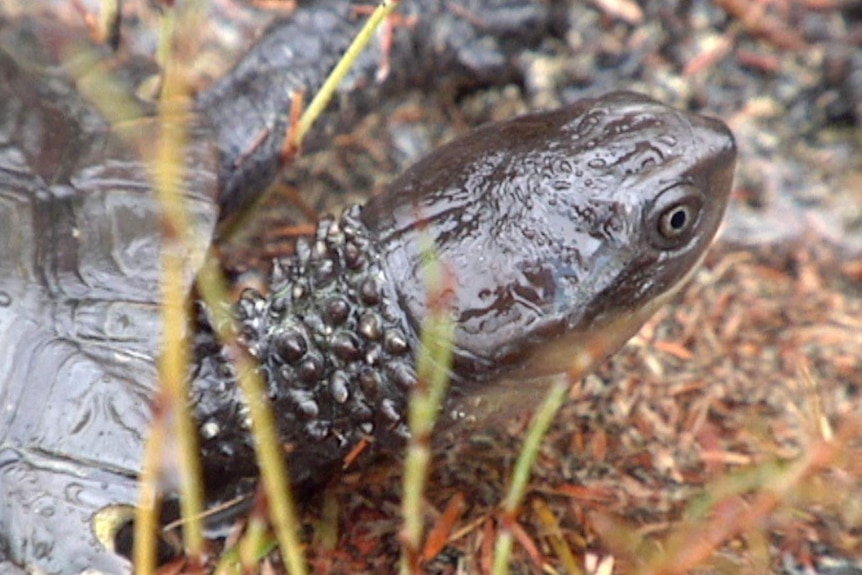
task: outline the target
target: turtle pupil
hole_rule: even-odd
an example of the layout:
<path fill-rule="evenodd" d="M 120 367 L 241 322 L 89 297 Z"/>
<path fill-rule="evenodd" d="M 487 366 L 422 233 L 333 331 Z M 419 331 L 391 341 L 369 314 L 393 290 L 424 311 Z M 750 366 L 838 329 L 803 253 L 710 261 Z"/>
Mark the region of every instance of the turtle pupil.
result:
<path fill-rule="evenodd" d="M 691 214 L 688 206 L 679 204 L 670 208 L 663 213 L 660 219 L 659 226 L 659 232 L 665 239 L 674 240 L 681 238 L 688 230 L 691 223 L 690 218 Z"/>
<path fill-rule="evenodd" d="M 687 217 L 686 213 L 684 209 L 678 209 L 671 215 L 670 220 L 670 225 L 671 229 L 676 230 L 680 230 L 685 227 Z"/>

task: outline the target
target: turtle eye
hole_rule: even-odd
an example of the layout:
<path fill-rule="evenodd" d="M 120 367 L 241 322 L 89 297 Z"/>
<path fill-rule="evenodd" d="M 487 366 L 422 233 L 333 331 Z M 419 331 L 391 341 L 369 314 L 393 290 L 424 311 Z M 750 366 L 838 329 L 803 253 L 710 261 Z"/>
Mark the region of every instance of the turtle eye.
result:
<path fill-rule="evenodd" d="M 669 207 L 660 217 L 658 226 L 660 234 L 668 239 L 673 239 L 683 234 L 691 225 L 693 219 L 693 215 L 689 206 L 684 204 L 680 204 Z"/>
<path fill-rule="evenodd" d="M 689 184 L 682 184 L 667 189 L 659 194 L 648 211 L 646 225 L 651 242 L 660 249 L 675 249 L 687 243 L 696 234 L 704 199 L 702 193 L 696 188 Z"/>

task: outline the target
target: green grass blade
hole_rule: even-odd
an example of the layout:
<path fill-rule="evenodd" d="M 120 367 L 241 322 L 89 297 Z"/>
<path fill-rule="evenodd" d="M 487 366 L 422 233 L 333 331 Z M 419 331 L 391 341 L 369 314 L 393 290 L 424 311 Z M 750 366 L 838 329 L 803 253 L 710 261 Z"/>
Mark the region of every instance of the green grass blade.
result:
<path fill-rule="evenodd" d="M 494 562 L 492 571 L 493 575 L 506 575 L 513 541 L 511 531 L 506 525 L 517 520 L 517 514 L 523 502 L 532 468 L 542 441 L 556 414 L 563 405 L 569 388 L 568 377 L 561 375 L 553 383 L 533 418 L 515 465 L 509 489 L 503 503 L 503 519 L 501 532 L 495 546 Z"/>
<path fill-rule="evenodd" d="M 223 344 L 234 349 L 239 383 L 249 410 L 256 453 L 264 488 L 268 499 L 273 526 L 284 563 L 291 575 L 304 575 L 307 571 L 299 535 L 301 525 L 296 511 L 285 460 L 283 455 L 273 412 L 267 400 L 262 379 L 256 368 L 256 363 L 237 342 L 235 321 L 222 303 L 229 301 L 227 287 L 217 262 L 209 258 L 200 273 L 197 284 L 200 293 L 213 315 L 212 324 Z"/>
<path fill-rule="evenodd" d="M 345 53 L 316 94 L 301 117 L 296 131 L 294 135 L 295 139 L 294 146 L 298 148 L 304 137 L 333 97 L 338 87 L 352 66 L 358 56 L 365 48 L 373 36 L 378 27 L 398 6 L 398 0 L 383 0 L 375 9 Z"/>
<path fill-rule="evenodd" d="M 408 420 L 411 436 L 405 457 L 404 469 L 402 511 L 403 515 L 401 573 L 405 575 L 418 573 L 423 531 L 422 501 L 431 460 L 431 435 L 448 385 L 454 338 L 454 322 L 450 316 L 448 306 L 443 296 L 448 278 L 446 271 L 436 258 L 430 239 L 425 252 L 426 291 L 428 295 L 430 312 L 423 322 L 420 351 L 417 360 L 417 385 L 412 391 L 408 406 Z"/>

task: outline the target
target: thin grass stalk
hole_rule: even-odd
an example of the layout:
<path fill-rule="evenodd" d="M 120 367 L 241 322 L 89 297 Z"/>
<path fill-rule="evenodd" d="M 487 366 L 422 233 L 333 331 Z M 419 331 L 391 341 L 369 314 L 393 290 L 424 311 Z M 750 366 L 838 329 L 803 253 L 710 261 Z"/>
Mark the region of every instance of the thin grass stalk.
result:
<path fill-rule="evenodd" d="M 578 564 L 573 553 L 566 541 L 556 516 L 548 504 L 542 499 L 535 499 L 533 502 L 533 508 L 546 534 L 546 538 L 560 562 L 564 570 L 567 575 L 582 575 L 583 571 Z"/>
<path fill-rule="evenodd" d="M 80 43 L 72 46 L 64 56 L 64 61 L 82 94 L 99 110 L 110 123 L 114 131 L 138 150 L 144 160 L 156 167 L 157 163 L 142 140 L 137 120 L 144 116 L 138 104 L 121 83 L 111 76 L 99 53 L 86 43 Z M 161 458 L 167 434 L 166 410 L 171 402 L 162 388 L 154 398 L 152 409 L 152 423 L 144 448 L 141 464 L 139 499 L 134 514 L 134 546 L 132 560 L 137 574 L 148 575 L 155 571 L 159 508 L 158 478 L 161 465 Z M 163 317 L 166 333 L 172 319 Z M 174 267 L 167 261 L 163 261 L 164 269 Z"/>
<path fill-rule="evenodd" d="M 189 24 L 191 13 L 180 15 L 173 9 L 164 14 L 160 55 L 163 71 L 163 89 L 159 107 L 160 131 L 153 166 L 154 187 L 163 212 L 163 243 L 161 253 L 163 274 L 162 293 L 163 352 L 158 363 L 162 393 L 162 416 L 157 418 L 146 448 L 145 473 L 142 481 L 140 502 L 135 524 L 135 544 L 134 557 L 136 573 L 153 573 L 155 562 L 155 530 L 158 526 L 158 497 L 155 492 L 158 468 L 161 462 L 160 449 L 164 444 L 169 423 L 175 423 L 178 450 L 179 496 L 184 541 L 188 555 L 198 564 L 202 559 L 204 548 L 203 528 L 200 518 L 204 508 L 197 433 L 187 406 L 187 371 L 189 356 L 185 335 L 186 308 L 185 273 L 185 258 L 189 245 L 189 219 L 182 194 L 185 150 L 187 145 L 186 120 L 189 116 L 189 92 L 180 67 L 182 58 L 177 58 L 173 51 L 178 22 Z"/>
<path fill-rule="evenodd" d="M 228 291 L 223 277 L 215 262 L 208 260 L 198 277 L 198 289 L 213 315 L 213 325 L 220 340 L 235 351 L 238 380 L 249 409 L 257 457 L 263 483 L 269 502 L 273 524 L 283 561 L 291 575 L 305 575 L 306 567 L 298 534 L 300 525 L 291 490 L 288 473 L 281 449 L 274 417 L 265 396 L 264 388 L 253 359 L 236 344 L 236 328 L 232 318 L 221 302 L 228 302 Z M 302 115 L 296 130 L 290 132 L 294 147 L 298 150 L 303 138 L 331 99 L 340 83 L 381 22 L 397 7 L 398 2 L 386 0 L 376 9 Z"/>
<path fill-rule="evenodd" d="M 564 403 L 569 386 L 567 375 L 561 375 L 554 381 L 542 403 L 533 417 L 514 469 L 509 489 L 503 503 L 503 519 L 501 529 L 495 547 L 494 562 L 492 570 L 493 575 L 506 575 L 513 542 L 513 535 L 508 525 L 517 520 L 517 514 L 523 502 L 532 468 L 542 441 L 556 414 Z"/>
<path fill-rule="evenodd" d="M 406 575 L 419 573 L 423 528 L 422 502 L 431 460 L 431 435 L 448 385 L 454 334 L 454 323 L 442 297 L 446 274 L 434 256 L 433 248 L 426 250 L 427 272 L 426 283 L 430 301 L 430 315 L 423 321 L 420 352 L 417 361 L 417 384 L 411 394 L 408 407 L 408 422 L 411 432 L 404 463 L 402 512 L 403 516 L 401 574 Z"/>
<path fill-rule="evenodd" d="M 163 305 L 164 347 L 160 365 L 160 374 L 177 431 L 180 509 L 183 519 L 183 537 L 187 552 L 194 562 L 200 562 L 204 553 L 205 543 L 201 518 L 204 505 L 197 431 L 187 404 L 187 375 L 190 355 L 185 330 L 186 319 L 185 260 L 183 255 L 189 252 L 191 239 L 187 231 L 192 229 L 182 190 L 187 142 L 186 126 L 191 110 L 190 90 L 182 66 L 189 55 L 188 45 L 181 47 L 186 49 L 176 50 L 175 46 L 181 35 L 194 28 L 200 18 L 199 3 L 189 0 L 181 6 L 165 13 L 162 30 L 163 86 L 159 108 L 161 123 L 154 178 L 158 198 L 163 210 L 166 243 L 162 248 L 164 301 Z"/>
<path fill-rule="evenodd" d="M 198 276 L 197 287 L 212 314 L 212 325 L 223 344 L 232 348 L 235 353 L 238 381 L 249 410 L 256 454 L 264 489 L 268 499 L 274 529 L 284 564 L 291 575 L 304 575 L 307 571 L 299 536 L 300 524 L 295 507 L 286 464 L 284 459 L 272 409 L 266 399 L 263 383 L 254 361 L 237 343 L 235 322 L 223 302 L 229 301 L 226 283 L 216 262 L 209 257 Z"/>
<path fill-rule="evenodd" d="M 139 575 L 149 575 L 155 572 L 156 564 L 156 551 L 159 514 L 158 471 L 166 434 L 162 396 L 159 395 L 154 403 L 153 410 L 153 420 L 146 443 L 141 468 L 139 495 L 134 515 L 134 541 L 132 561 L 135 567 L 135 573 Z"/>
<path fill-rule="evenodd" d="M 247 573 L 253 572 L 255 567 L 272 549 L 275 543 L 269 528 L 265 506 L 258 505 L 249 517 L 245 533 L 238 543 L 239 561 L 242 572 Z"/>
<path fill-rule="evenodd" d="M 203 506 L 196 430 L 186 405 L 186 368 L 188 364 L 188 351 L 182 338 L 186 315 L 183 283 L 184 261 L 177 254 L 183 253 L 188 217 L 177 193 L 183 167 L 178 159 L 184 157 L 185 133 L 183 122 L 188 112 L 189 92 L 173 56 L 173 44 L 178 17 L 175 10 L 166 10 L 157 58 L 165 71 L 161 103 L 162 135 L 153 163 L 156 188 L 165 213 L 165 245 L 163 251 L 165 353 L 159 365 L 164 393 L 157 396 L 154 407 L 154 425 L 147 440 L 142 464 L 140 502 L 135 517 L 135 545 L 133 558 L 136 573 L 148 574 L 154 572 L 158 522 L 158 474 L 166 433 L 165 410 L 174 411 L 181 455 L 179 463 L 184 536 L 189 554 L 200 558 L 204 545 L 200 519 Z M 254 360 L 237 347 L 233 320 L 221 304 L 228 301 L 228 291 L 215 262 L 208 261 L 198 278 L 198 289 L 214 316 L 214 328 L 221 340 L 236 350 L 240 385 L 248 404 L 264 488 L 268 496 L 274 527 L 284 562 L 291 575 L 304 575 L 306 570 L 298 533 L 299 526 L 272 413 L 266 401 Z M 124 121 L 142 115 L 134 99 L 118 90 L 107 74 L 89 72 L 99 60 L 95 52 L 81 48 L 69 60 L 84 92 L 128 140 L 137 146 L 145 157 L 149 155 L 135 128 Z M 294 135 L 298 144 L 330 100 L 338 85 L 379 25 L 397 6 L 397 0 L 391 0 L 378 6 L 300 120 L 301 129 Z M 190 0 L 182 5 L 187 15 L 178 19 L 187 22 L 200 13 L 201 3 Z"/>
<path fill-rule="evenodd" d="M 339 505 L 337 496 L 332 491 L 326 490 L 323 494 L 322 508 L 320 520 L 314 525 L 314 535 L 313 544 L 315 549 L 325 551 L 332 551 L 336 549 L 338 543 L 339 531 Z"/>
<path fill-rule="evenodd" d="M 136 119 L 142 118 L 142 112 L 138 104 L 108 72 L 98 53 L 89 46 L 82 43 L 74 46 L 64 57 L 64 61 L 85 97 L 107 118 L 116 133 L 138 149 L 145 160 L 155 165 L 155 159 L 146 155 L 146 148 L 141 140 Z M 134 544 L 132 560 L 137 574 L 149 575 L 155 571 L 159 507 L 158 479 L 166 436 L 166 404 L 170 402 L 162 388 L 153 400 L 152 423 L 144 448 L 141 464 L 139 499 L 134 512 Z M 167 332 L 168 320 L 164 318 Z"/>
<path fill-rule="evenodd" d="M 358 56 L 365 48 L 380 24 L 397 8 L 399 0 L 383 0 L 375 9 L 344 54 L 316 94 L 302 115 L 296 130 L 293 135 L 296 141 L 292 142 L 294 148 L 298 149 L 305 136 L 332 98 L 338 87 Z"/>
<path fill-rule="evenodd" d="M 110 65 L 105 62 L 102 55 L 90 43 L 78 42 L 73 44 L 63 56 L 63 64 L 75 80 L 77 88 L 85 98 L 89 102 L 100 112 L 111 125 L 113 130 L 126 141 L 135 146 L 145 161 L 149 161 L 146 147 L 141 140 L 134 121 L 145 115 L 139 103 L 117 79 L 110 72 Z"/>
<path fill-rule="evenodd" d="M 214 571 L 216 575 L 229 575 L 245 573 L 254 573 L 261 561 L 277 547 L 278 543 L 269 527 L 268 517 L 263 509 L 263 513 L 255 512 L 249 519 L 245 532 L 240 540 L 234 545 L 224 550 L 221 554 L 217 565 Z"/>

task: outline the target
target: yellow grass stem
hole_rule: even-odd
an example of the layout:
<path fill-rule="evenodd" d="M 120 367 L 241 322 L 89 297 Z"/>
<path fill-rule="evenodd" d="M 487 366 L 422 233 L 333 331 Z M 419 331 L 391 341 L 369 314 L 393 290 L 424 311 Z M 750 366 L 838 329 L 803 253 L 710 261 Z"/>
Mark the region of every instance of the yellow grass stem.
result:
<path fill-rule="evenodd" d="M 331 490 L 324 490 L 323 496 L 321 516 L 314 526 L 314 532 L 313 545 L 315 549 L 326 551 L 332 551 L 336 549 L 338 543 L 339 529 L 339 505 L 337 497 Z"/>
<path fill-rule="evenodd" d="M 542 530 L 544 535 L 564 569 L 564 572 L 569 575 L 582 575 L 583 571 L 578 564 L 576 559 L 567 542 L 554 512 L 545 500 L 541 499 L 534 499 L 532 506 L 534 511 L 543 529 Z"/>
<path fill-rule="evenodd" d="M 142 575 L 148 575 L 154 573 L 156 566 L 156 551 L 159 514 L 158 471 L 166 433 L 161 407 L 162 401 L 156 401 L 154 408 L 154 421 L 147 439 L 142 464 L 138 504 L 135 510 L 134 519 L 134 546 L 132 559 L 135 567 L 135 573 Z"/>
<path fill-rule="evenodd" d="M 420 352 L 417 359 L 417 384 L 411 394 L 408 409 L 408 419 L 411 435 L 405 458 L 404 469 L 402 511 L 403 515 L 401 575 L 419 573 L 423 530 L 422 502 L 431 460 L 431 436 L 448 384 L 454 334 L 454 323 L 441 297 L 444 292 L 445 273 L 433 254 L 433 245 L 426 250 L 426 280 L 430 314 L 423 322 Z"/>
<path fill-rule="evenodd" d="M 513 542 L 513 535 L 508 525 L 517 520 L 517 514 L 522 504 L 533 465 L 537 456 L 541 442 L 557 413 L 564 403 L 569 386 L 568 377 L 562 374 L 554 381 L 542 403 L 533 417 L 514 469 L 509 489 L 503 503 L 503 518 L 502 527 L 495 545 L 494 561 L 492 571 L 493 575 L 506 575 Z"/>
<path fill-rule="evenodd" d="M 263 558 L 274 548 L 275 542 L 271 534 L 266 516 L 263 514 L 255 512 L 249 518 L 245 533 L 238 544 L 240 564 L 243 573 L 251 573 Z"/>
<path fill-rule="evenodd" d="M 203 560 L 204 538 L 201 517 L 204 506 L 197 434 L 187 403 L 187 371 L 189 355 L 185 333 L 186 318 L 185 259 L 183 255 L 188 252 L 190 239 L 186 230 L 191 229 L 183 195 L 184 158 L 187 144 L 186 120 L 189 116 L 189 89 L 179 68 L 182 58 L 175 58 L 171 50 L 179 21 L 189 27 L 190 20 L 170 9 L 165 15 L 162 32 L 163 44 L 169 46 L 163 55 L 164 81 L 159 113 L 160 131 L 153 171 L 154 186 L 162 209 L 165 233 L 161 252 L 163 273 L 163 352 L 158 364 L 166 413 L 158 421 L 160 429 L 153 428 L 147 447 L 149 465 L 159 465 L 161 457 L 155 451 L 165 441 L 153 441 L 153 436 L 164 438 L 169 425 L 173 422 L 179 454 L 176 463 L 179 474 L 179 500 L 183 522 L 182 527 L 187 554 L 196 562 Z M 136 573 L 149 575 L 155 563 L 155 550 L 151 519 L 157 516 L 156 509 L 148 507 L 159 502 L 151 494 L 155 487 L 142 481 L 142 495 L 135 527 L 135 558 Z M 154 481 L 157 475 L 147 473 L 145 481 Z"/>
<path fill-rule="evenodd" d="M 245 573 L 252 573 L 256 571 L 259 564 L 269 553 L 275 549 L 278 543 L 269 528 L 269 524 L 266 516 L 259 514 L 252 514 L 247 525 L 246 530 L 241 539 L 233 546 L 222 552 L 215 570 L 215 575 L 239 575 Z"/>
<path fill-rule="evenodd" d="M 233 319 L 223 303 L 229 301 L 227 288 L 217 262 L 209 258 L 203 267 L 198 277 L 197 285 L 200 293 L 212 313 L 212 324 L 220 340 L 236 352 L 236 365 L 239 383 L 249 410 L 255 440 L 254 445 L 264 487 L 268 500 L 272 521 L 284 563 L 291 575 L 303 575 L 307 572 L 299 536 L 300 524 L 293 500 L 292 492 L 272 410 L 266 399 L 263 383 L 254 361 L 236 342 L 236 327 Z"/>
<path fill-rule="evenodd" d="M 383 0 L 376 8 L 321 87 L 301 116 L 298 127 L 294 134 L 295 139 L 292 143 L 297 150 L 305 136 L 334 95 L 338 87 L 360 53 L 365 49 L 381 22 L 395 10 L 399 4 L 398 0 Z"/>

